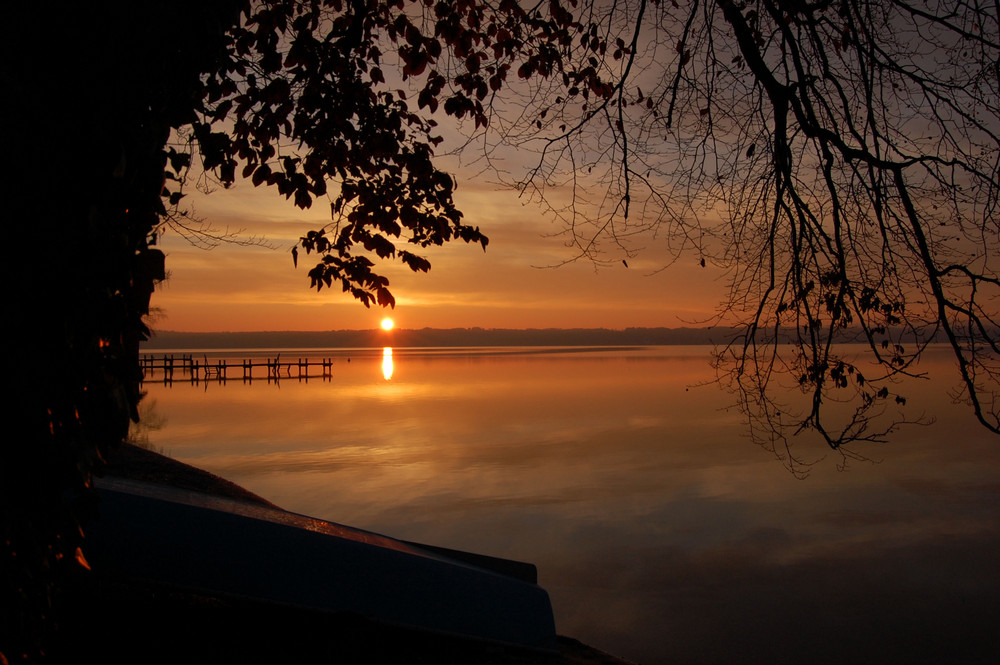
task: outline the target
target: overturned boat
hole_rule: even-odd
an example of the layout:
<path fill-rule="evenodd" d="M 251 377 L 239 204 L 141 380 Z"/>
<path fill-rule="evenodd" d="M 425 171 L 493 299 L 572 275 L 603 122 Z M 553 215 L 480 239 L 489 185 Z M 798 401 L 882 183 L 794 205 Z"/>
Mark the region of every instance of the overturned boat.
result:
<path fill-rule="evenodd" d="M 407 542 L 258 504 L 133 480 L 106 478 L 98 481 L 99 517 L 86 526 L 89 560 L 95 572 L 104 576 L 219 596 L 338 614 L 346 613 L 404 628 L 547 651 L 558 648 L 549 594 L 536 584 L 536 569 L 530 564 Z"/>

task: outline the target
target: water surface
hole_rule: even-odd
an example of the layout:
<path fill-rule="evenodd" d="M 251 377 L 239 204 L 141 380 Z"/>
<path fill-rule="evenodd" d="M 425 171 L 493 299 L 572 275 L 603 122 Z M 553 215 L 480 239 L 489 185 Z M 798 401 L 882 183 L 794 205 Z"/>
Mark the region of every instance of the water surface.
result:
<path fill-rule="evenodd" d="M 282 358 L 333 356 L 333 379 L 207 383 L 147 384 L 149 402 L 166 424 L 149 438 L 162 452 L 232 480 L 287 509 L 401 538 L 533 562 L 552 599 L 558 631 L 639 663 L 994 662 L 1000 653 L 1000 440 L 971 424 L 968 412 L 951 404 L 940 381 L 910 389 L 908 407 L 937 417 L 933 426 L 907 428 L 886 446 L 864 450 L 876 463 L 856 462 L 839 471 L 842 459 L 815 442 L 797 443 L 800 456 L 817 461 L 807 479 L 795 478 L 769 453 L 747 440 L 740 412 L 726 407 L 732 399 L 712 384 L 707 347 L 658 347 L 641 349 L 423 349 L 308 351 L 282 350 Z M 945 365 L 929 361 L 924 366 L 937 374 Z"/>

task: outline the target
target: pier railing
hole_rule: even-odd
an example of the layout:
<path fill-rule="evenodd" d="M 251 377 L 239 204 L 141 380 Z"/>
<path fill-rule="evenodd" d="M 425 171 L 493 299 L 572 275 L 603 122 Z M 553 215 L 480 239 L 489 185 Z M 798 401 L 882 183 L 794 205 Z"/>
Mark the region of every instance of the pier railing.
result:
<path fill-rule="evenodd" d="M 263 380 L 269 382 L 279 382 L 282 378 L 306 382 L 311 379 L 332 380 L 333 362 L 331 358 L 315 358 L 281 359 L 280 354 L 274 358 L 235 359 L 231 358 L 208 358 L 206 354 L 199 357 L 192 354 L 141 354 L 140 361 L 143 382 L 169 385 L 176 381 L 193 383 L 210 382 L 225 383 L 230 380 L 240 380 L 245 383 Z"/>

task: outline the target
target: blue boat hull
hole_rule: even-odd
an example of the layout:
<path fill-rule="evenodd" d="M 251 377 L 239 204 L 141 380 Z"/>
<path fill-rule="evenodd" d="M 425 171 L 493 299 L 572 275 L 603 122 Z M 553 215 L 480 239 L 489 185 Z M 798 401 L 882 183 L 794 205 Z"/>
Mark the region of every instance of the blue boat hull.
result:
<path fill-rule="evenodd" d="M 557 646 L 552 608 L 547 593 L 533 582 L 531 565 L 417 545 L 277 509 L 134 481 L 106 479 L 99 483 L 99 518 L 86 526 L 89 562 L 98 574 L 214 594 L 331 612 L 348 612 L 389 624 L 535 649 L 552 650 Z"/>

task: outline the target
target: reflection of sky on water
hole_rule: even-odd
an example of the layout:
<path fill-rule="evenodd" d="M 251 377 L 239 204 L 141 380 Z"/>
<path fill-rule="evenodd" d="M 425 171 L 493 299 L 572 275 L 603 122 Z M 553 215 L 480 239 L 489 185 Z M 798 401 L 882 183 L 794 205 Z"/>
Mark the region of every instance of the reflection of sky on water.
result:
<path fill-rule="evenodd" d="M 168 426 L 151 438 L 169 454 L 224 476 L 291 510 L 409 539 L 535 562 L 554 603 L 559 631 L 641 662 L 834 662 L 839 660 L 965 662 L 1000 653 L 993 627 L 1000 613 L 1000 443 L 969 424 L 968 415 L 949 408 L 939 386 L 909 391 L 910 405 L 939 416 L 934 426 L 905 429 L 887 448 L 871 451 L 880 464 L 853 463 L 847 473 L 835 470 L 839 459 L 829 454 L 806 480 L 797 480 L 767 453 L 742 438 L 739 413 L 726 410 L 727 397 L 713 387 L 688 388 L 710 377 L 703 349 L 677 348 L 653 352 L 513 355 L 411 354 L 396 348 L 391 382 L 384 379 L 376 353 L 335 364 L 334 381 L 305 383 L 148 386 Z M 799 453 L 825 454 L 818 444 L 802 443 Z"/>

